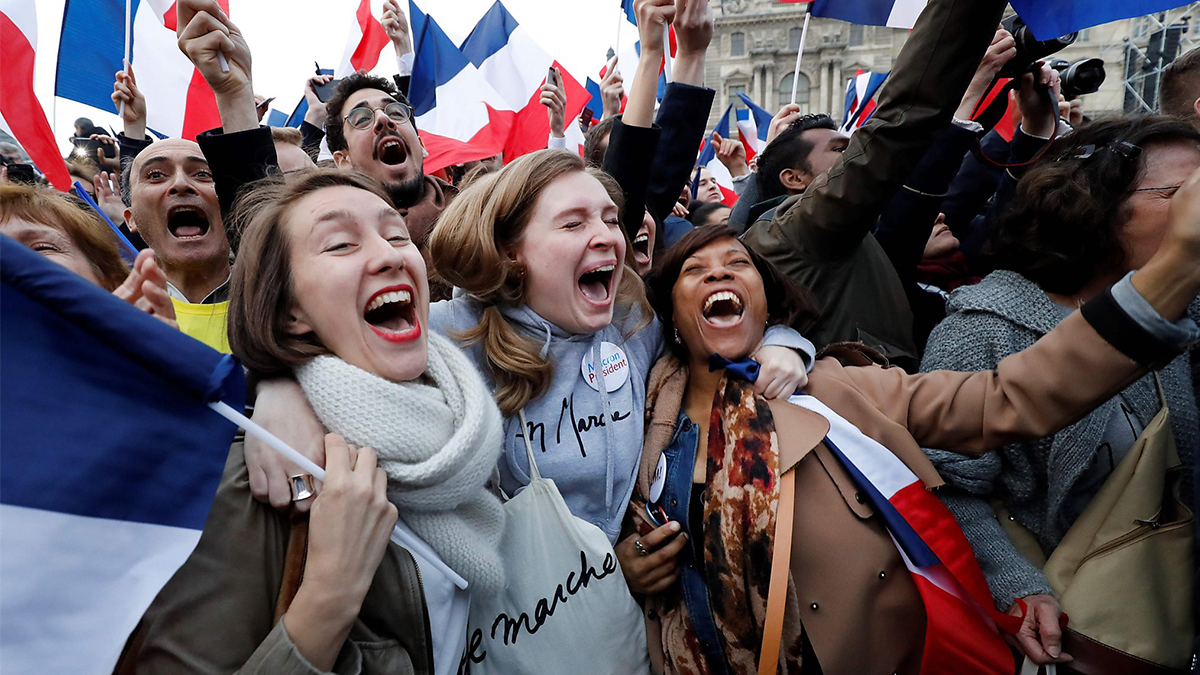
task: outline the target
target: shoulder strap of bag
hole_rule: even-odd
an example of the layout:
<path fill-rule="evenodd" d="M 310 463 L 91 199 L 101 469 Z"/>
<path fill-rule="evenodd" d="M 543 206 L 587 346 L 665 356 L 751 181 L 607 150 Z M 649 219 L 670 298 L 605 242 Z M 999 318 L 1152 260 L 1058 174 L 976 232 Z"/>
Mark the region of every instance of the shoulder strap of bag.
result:
<path fill-rule="evenodd" d="M 758 671 L 759 675 L 776 675 L 778 668 L 790 568 L 795 498 L 795 466 L 787 468 L 779 477 L 779 498 L 777 506 L 770 581 Z M 796 442 L 796 435 L 777 433 L 779 444 Z"/>
<path fill-rule="evenodd" d="M 300 586 L 303 579 L 307 550 L 309 520 L 306 513 L 300 514 L 293 512 L 280 589 L 275 610 L 274 620 L 276 624 L 288 610 Z"/>
<path fill-rule="evenodd" d="M 523 407 L 519 412 L 519 419 L 522 425 L 522 436 L 527 451 L 527 455 L 531 480 L 539 480 L 541 477 L 540 472 L 537 467 L 533 449 L 529 437 L 529 427 Z"/>

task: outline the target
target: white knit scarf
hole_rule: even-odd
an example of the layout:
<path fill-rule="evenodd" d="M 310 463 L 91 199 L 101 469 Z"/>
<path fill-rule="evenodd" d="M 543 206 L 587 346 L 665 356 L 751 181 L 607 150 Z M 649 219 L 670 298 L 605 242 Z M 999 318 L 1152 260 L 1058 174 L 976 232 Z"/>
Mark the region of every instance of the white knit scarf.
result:
<path fill-rule="evenodd" d="M 445 337 L 429 333 L 427 374 L 434 386 L 412 382 L 395 383 L 366 372 L 334 356 L 319 356 L 295 370 L 297 378 L 322 425 L 354 445 L 372 447 L 388 477 L 388 495 L 404 521 L 434 549 L 450 567 L 467 579 L 474 593 L 496 593 L 504 587 L 504 568 L 498 549 L 503 530 L 503 512 L 500 500 L 484 487 L 497 464 L 503 444 L 502 418 L 493 398 L 467 357 Z"/>

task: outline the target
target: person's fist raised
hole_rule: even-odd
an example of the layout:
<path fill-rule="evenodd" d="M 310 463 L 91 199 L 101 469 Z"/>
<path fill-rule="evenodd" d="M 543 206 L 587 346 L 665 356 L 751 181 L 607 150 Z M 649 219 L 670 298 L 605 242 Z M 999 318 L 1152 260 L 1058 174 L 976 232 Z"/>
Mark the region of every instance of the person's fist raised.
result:
<path fill-rule="evenodd" d="M 635 0 L 635 5 L 641 50 L 641 58 L 648 58 L 658 59 L 663 56 L 665 49 L 663 37 L 664 33 L 664 27 L 674 21 L 676 14 L 676 8 L 674 0 Z"/>
<path fill-rule="evenodd" d="M 248 94 L 248 100 L 253 101 L 253 91 L 251 77 L 251 55 L 248 45 L 240 31 L 225 13 L 216 0 L 177 0 L 177 45 L 201 73 L 217 96 L 236 94 Z"/>

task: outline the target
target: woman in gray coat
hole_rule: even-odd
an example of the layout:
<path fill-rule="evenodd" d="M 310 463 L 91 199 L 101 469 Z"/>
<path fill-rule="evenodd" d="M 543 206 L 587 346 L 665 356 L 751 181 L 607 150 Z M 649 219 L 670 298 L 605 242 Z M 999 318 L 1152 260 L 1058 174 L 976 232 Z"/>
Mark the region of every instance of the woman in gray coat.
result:
<path fill-rule="evenodd" d="M 1170 117 L 1113 118 L 1082 127 L 1021 181 L 990 242 L 992 261 L 998 269 L 974 286 L 962 287 L 949 298 L 946 318 L 930 335 L 921 370 L 992 370 L 1004 357 L 1026 349 L 1093 295 L 1124 275 L 1141 267 L 1156 251 L 1166 230 L 1169 199 L 1200 165 L 1200 132 Z M 1038 664 L 1070 660 L 1061 651 L 1059 625 L 1061 610 L 1042 572 L 1021 555 L 1002 529 L 991 503 L 999 499 L 1018 523 L 1033 532 L 1046 556 L 1050 555 L 1161 406 L 1153 375 L 1147 375 L 1070 427 L 1040 440 L 1014 444 L 974 459 L 939 450 L 926 450 L 948 486 L 938 493 L 960 523 L 975 552 L 999 609 L 1013 611 L 1018 598 L 1029 606 L 1021 649 Z M 1189 476 L 1200 438 L 1196 396 L 1186 353 L 1160 371 L 1178 451 Z M 1191 482 L 1185 483 L 1183 499 L 1191 500 Z M 1200 316 L 1194 302 L 1190 316 Z"/>

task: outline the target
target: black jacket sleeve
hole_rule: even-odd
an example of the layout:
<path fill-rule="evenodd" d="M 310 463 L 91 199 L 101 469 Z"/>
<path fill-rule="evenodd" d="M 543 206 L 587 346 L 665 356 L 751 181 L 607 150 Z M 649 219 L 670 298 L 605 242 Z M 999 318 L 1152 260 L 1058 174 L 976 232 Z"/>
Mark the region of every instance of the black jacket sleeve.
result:
<path fill-rule="evenodd" d="M 669 83 L 656 116 L 656 125 L 662 129 L 658 142 L 646 197 L 646 206 L 656 223 L 661 224 L 670 213 L 684 186 L 688 183 L 706 127 L 708 115 L 715 96 L 715 90 L 681 83 Z"/>
<path fill-rule="evenodd" d="M 138 154 L 152 143 L 153 139 L 147 137 L 140 139 L 132 139 L 128 137 L 123 133 L 118 133 L 117 138 L 119 146 L 119 155 L 122 166 L 128 161 L 132 161 Z"/>
<path fill-rule="evenodd" d="M 969 152 L 977 138 L 976 133 L 951 123 L 939 136 L 881 215 L 875 235 L 902 279 L 907 280 L 913 278 L 948 187 L 955 177 L 964 155 Z"/>
<path fill-rule="evenodd" d="M 261 126 L 255 129 L 226 134 L 219 128 L 203 132 L 197 136 L 197 140 L 212 172 L 223 219 L 227 219 L 240 190 L 246 185 L 278 171 L 278 162 L 269 127 Z"/>
<path fill-rule="evenodd" d="M 635 237 L 642 223 L 656 152 L 662 131 L 657 125 L 650 127 L 633 127 L 624 125 L 620 119 L 613 126 L 603 163 L 603 169 L 614 178 L 621 188 L 624 198 L 622 213 L 622 224 L 631 240 Z"/>
<path fill-rule="evenodd" d="M 306 121 L 302 121 L 300 128 L 302 137 L 301 148 L 315 160 L 319 154 L 321 143 L 325 136 L 325 133 L 323 129 Z"/>

